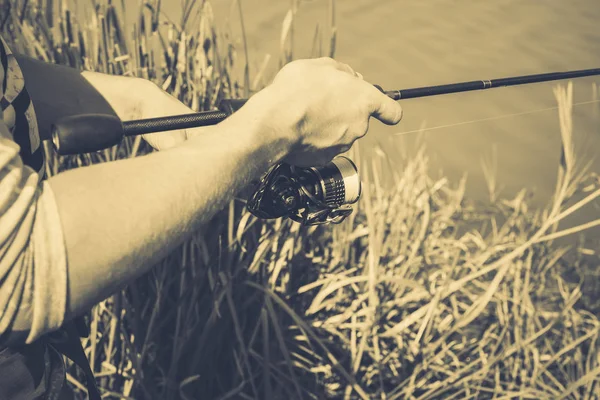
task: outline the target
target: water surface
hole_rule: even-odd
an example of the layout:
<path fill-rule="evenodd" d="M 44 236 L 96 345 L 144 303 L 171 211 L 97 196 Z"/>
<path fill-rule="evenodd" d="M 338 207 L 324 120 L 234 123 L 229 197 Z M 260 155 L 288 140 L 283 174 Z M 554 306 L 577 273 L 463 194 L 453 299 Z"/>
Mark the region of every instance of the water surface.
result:
<path fill-rule="evenodd" d="M 511 76 L 600 67 L 600 2 L 596 0 L 546 1 L 520 0 L 467 1 L 451 0 L 405 1 L 389 0 L 345 0 L 336 2 L 337 41 L 336 58 L 362 73 L 367 81 L 379 84 L 388 90 Z M 503 194 L 510 197 L 524 187 L 534 191 L 533 205 L 540 206 L 548 202 L 555 187 L 560 151 L 560 138 L 558 112 L 552 110 L 427 131 L 422 139 L 427 146 L 433 175 L 440 169 L 455 182 L 465 173 L 469 174 L 467 195 L 485 200 L 487 192 L 480 159 L 496 145 L 498 153 L 498 182 L 505 187 Z M 558 83 L 552 82 L 401 101 L 405 111 L 403 121 L 397 127 L 389 127 L 375 121 L 360 145 L 362 153 L 366 155 L 377 146 L 388 149 L 400 146 L 409 152 L 413 150 L 417 134 L 398 136 L 399 132 L 532 111 L 557 106 L 552 90 Z M 267 53 L 272 56 L 269 72 L 276 72 L 281 26 L 291 2 L 268 0 L 243 0 L 242 5 L 249 50 L 251 74 L 255 74 Z M 295 41 L 294 54 L 300 58 L 310 56 L 316 24 L 327 36 L 329 16 L 328 0 L 303 1 L 297 13 L 294 35 Z M 591 170 L 600 172 L 600 107 L 599 103 L 574 107 L 575 142 L 581 157 L 596 157 Z M 216 0 L 212 2 L 218 24 L 222 29 L 229 23 L 235 36 L 241 34 L 239 16 L 231 1 Z M 593 85 L 600 84 L 600 77 L 574 79 L 574 103 L 593 100 Z M 585 208 L 570 224 L 591 220 L 600 216 L 600 207 Z M 175 2 L 163 1 L 163 6 L 176 14 Z"/>

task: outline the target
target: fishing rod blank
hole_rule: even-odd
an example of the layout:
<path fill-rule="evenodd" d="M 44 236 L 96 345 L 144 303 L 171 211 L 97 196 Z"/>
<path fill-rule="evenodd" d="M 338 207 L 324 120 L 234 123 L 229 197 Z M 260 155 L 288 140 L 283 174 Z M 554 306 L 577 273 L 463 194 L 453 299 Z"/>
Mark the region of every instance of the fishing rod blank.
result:
<path fill-rule="evenodd" d="M 392 99 L 397 100 L 430 96 L 494 88 L 527 84 L 559 80 L 576 78 L 589 76 L 600 75 L 600 68 L 591 69 L 530 75 L 487 80 L 481 80 L 450 84 L 417 88 L 387 91 L 382 91 Z"/>
<path fill-rule="evenodd" d="M 57 152 L 61 155 L 77 154 L 97 151 L 117 145 L 126 136 L 131 136 L 214 125 L 222 121 L 245 104 L 245 99 L 229 99 L 221 102 L 219 110 L 147 119 L 124 121 L 113 115 L 89 114 L 69 116 L 62 119 L 52 126 L 52 141 Z M 398 100 L 502 87 L 576 78 L 589 76 L 600 75 L 600 68 L 592 69 L 550 73 L 486 80 L 481 80 L 450 84 L 407 89 L 387 91 L 376 85 L 378 89 L 394 100 Z"/>

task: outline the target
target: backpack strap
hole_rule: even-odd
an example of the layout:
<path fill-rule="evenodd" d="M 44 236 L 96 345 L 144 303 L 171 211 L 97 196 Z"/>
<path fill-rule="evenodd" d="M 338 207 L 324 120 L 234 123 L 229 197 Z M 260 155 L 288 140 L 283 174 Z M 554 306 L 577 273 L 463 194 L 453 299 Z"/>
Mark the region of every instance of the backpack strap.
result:
<path fill-rule="evenodd" d="M 84 373 L 86 377 L 88 394 L 89 400 L 101 400 L 100 392 L 97 386 L 95 378 L 81 343 L 80 332 L 74 322 L 71 322 L 64 325 L 62 329 L 66 334 L 66 338 L 63 340 L 50 340 L 50 344 L 58 351 L 74 362 Z"/>

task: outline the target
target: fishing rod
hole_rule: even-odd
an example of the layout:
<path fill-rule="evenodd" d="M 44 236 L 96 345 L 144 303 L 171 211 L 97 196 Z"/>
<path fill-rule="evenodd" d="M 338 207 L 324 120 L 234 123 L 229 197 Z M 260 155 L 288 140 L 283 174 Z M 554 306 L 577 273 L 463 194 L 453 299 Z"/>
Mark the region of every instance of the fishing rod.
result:
<path fill-rule="evenodd" d="M 306 225 L 312 225 L 328 223 L 339 223 L 352 212 L 351 204 L 355 203 L 360 197 L 361 185 L 356 166 L 347 157 L 338 157 L 324 167 L 300 168 L 285 164 L 276 165 L 262 180 L 248 202 L 247 208 L 255 215 L 261 218 L 289 217 Z M 224 99 L 218 110 L 155 118 L 124 121 L 113 115 L 94 114 L 76 115 L 63 118 L 52 126 L 52 142 L 59 155 L 68 155 L 93 152 L 114 146 L 120 143 L 124 137 L 160 132 L 215 125 L 227 118 L 245 104 L 246 99 Z M 376 85 L 379 90 L 394 100 L 400 100 L 455 93 L 600 75 L 600 68 L 529 75 L 495 79 L 487 79 L 424 87 L 387 91 Z"/>
<path fill-rule="evenodd" d="M 93 114 L 77 115 L 64 118 L 53 125 L 52 132 L 52 141 L 57 152 L 61 155 L 70 155 L 98 151 L 118 144 L 124 137 L 137 135 L 215 125 L 222 121 L 245 104 L 246 99 L 226 99 L 221 102 L 219 110 L 201 112 L 156 118 L 122 121 L 114 116 Z M 502 87 L 576 78 L 589 76 L 600 75 L 600 68 L 520 76 L 496 79 L 488 79 L 441 85 L 397 90 L 386 91 L 377 85 L 375 86 L 393 100 L 400 100 Z"/>
<path fill-rule="evenodd" d="M 590 69 L 530 75 L 512 77 L 487 80 L 480 80 L 458 83 L 401 90 L 384 91 L 385 94 L 394 100 L 399 100 L 454 93 L 495 88 L 500 87 L 512 86 L 543 82 L 576 78 L 589 76 L 600 75 L 600 67 L 594 69 Z"/>

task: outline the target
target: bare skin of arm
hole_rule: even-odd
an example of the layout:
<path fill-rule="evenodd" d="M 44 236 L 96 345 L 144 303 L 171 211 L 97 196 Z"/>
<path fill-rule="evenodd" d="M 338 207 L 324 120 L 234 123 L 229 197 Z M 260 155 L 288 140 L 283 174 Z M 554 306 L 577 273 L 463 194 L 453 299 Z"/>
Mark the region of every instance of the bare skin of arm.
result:
<path fill-rule="evenodd" d="M 57 175 L 48 181 L 54 193 L 62 223 L 68 262 L 68 290 L 67 319 L 80 314 L 144 273 L 182 242 L 206 221 L 252 179 L 257 178 L 278 162 L 284 161 L 299 165 L 322 165 L 338 154 L 349 149 L 354 141 L 366 134 L 370 117 L 374 116 L 386 124 L 397 124 L 401 119 L 402 111 L 399 105 L 356 76 L 349 67 L 329 59 L 295 61 L 282 69 L 270 86 L 252 97 L 244 107 L 219 125 L 185 134 L 189 139 L 170 139 L 167 150 L 140 157 L 73 170 Z M 112 90 L 110 80 L 90 75 L 90 81 L 98 87 L 118 113 L 123 90 Z M 136 116 L 155 116 L 161 113 L 153 110 L 152 115 L 140 114 Z M 163 111 L 172 114 L 179 105 Z"/>

